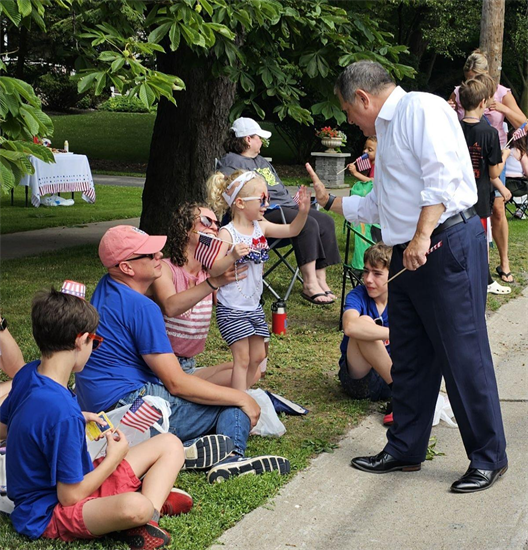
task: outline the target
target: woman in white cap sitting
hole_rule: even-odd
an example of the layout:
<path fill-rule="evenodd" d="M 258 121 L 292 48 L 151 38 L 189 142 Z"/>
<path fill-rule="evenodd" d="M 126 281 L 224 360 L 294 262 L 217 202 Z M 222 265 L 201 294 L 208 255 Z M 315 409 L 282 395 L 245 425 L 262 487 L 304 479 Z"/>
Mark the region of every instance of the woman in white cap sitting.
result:
<path fill-rule="evenodd" d="M 314 304 L 320 305 L 333 303 L 336 297 L 329 287 L 326 280 L 326 267 L 341 263 L 333 219 L 327 214 L 311 209 L 306 224 L 300 234 L 291 240 L 304 281 L 302 297 Z M 218 162 L 217 169 L 227 175 L 241 169 L 259 172 L 267 181 L 271 205 L 277 205 L 281 207 L 288 224 L 297 216 L 298 207 L 271 164 L 260 153 L 263 138 L 267 139 L 271 136 L 271 132 L 263 130 L 254 119 L 241 117 L 235 121 L 229 131 L 228 137 L 223 146 L 227 153 Z M 268 210 L 264 217 L 272 223 L 283 223 L 279 208 Z"/>

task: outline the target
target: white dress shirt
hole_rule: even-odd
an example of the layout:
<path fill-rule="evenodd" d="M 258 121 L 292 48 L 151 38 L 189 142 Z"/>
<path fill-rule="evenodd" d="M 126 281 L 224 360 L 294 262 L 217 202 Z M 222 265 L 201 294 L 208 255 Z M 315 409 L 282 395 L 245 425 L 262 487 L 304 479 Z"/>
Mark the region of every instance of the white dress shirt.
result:
<path fill-rule="evenodd" d="M 414 236 L 422 207 L 443 203 L 446 209 L 439 220 L 439 224 L 448 218 L 474 205 L 478 199 L 473 170 L 467 144 L 456 114 L 446 101 L 435 95 L 419 92 L 406 93 L 401 87 L 396 87 L 383 105 L 375 122 L 378 144 L 377 148 L 373 190 L 365 197 L 352 196 L 343 198 L 343 213 L 346 219 L 353 222 L 380 223 L 383 242 L 389 246 L 409 242 Z"/>

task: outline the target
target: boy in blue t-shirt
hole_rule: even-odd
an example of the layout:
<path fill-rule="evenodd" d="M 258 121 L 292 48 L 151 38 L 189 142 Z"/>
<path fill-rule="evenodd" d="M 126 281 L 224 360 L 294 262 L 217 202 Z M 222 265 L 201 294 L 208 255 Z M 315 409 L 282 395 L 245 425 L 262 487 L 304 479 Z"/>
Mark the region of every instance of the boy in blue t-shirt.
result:
<path fill-rule="evenodd" d="M 392 365 L 390 354 L 388 310 L 388 287 L 387 283 L 392 252 L 392 248 L 378 242 L 366 250 L 364 256 L 364 264 L 363 285 L 354 288 L 346 297 L 343 324 L 344 335 L 341 345 L 341 358 L 339 364 L 339 378 L 345 392 L 354 399 L 388 400 L 391 396 L 392 379 L 390 372 Z M 385 425 L 392 424 L 392 411 L 389 404 L 384 420 Z"/>
<path fill-rule="evenodd" d="M 192 498 L 181 490 L 171 490 L 184 460 L 183 445 L 173 434 L 162 434 L 131 448 L 121 430 L 106 434 L 107 454 L 92 464 L 87 450 L 85 429 L 87 420 L 105 424 L 95 413 L 81 413 L 76 397 L 68 387 L 71 374 L 81 371 L 93 350 L 100 345 L 103 339 L 95 334 L 99 319 L 96 309 L 84 300 L 84 285 L 66 280 L 61 292 L 53 290 L 37 294 L 32 304 L 32 324 L 34 338 L 41 352 L 41 359 L 27 364 L 14 377 L 12 390 L 0 409 L 0 438 L 7 438 L 7 492 L 16 505 L 10 517 L 16 530 L 33 539 L 41 537 L 69 541 L 80 538 L 91 539 L 116 531 L 133 548 L 161 548 L 171 540 L 169 534 L 158 526 L 159 515 L 172 515 L 190 510 Z"/>

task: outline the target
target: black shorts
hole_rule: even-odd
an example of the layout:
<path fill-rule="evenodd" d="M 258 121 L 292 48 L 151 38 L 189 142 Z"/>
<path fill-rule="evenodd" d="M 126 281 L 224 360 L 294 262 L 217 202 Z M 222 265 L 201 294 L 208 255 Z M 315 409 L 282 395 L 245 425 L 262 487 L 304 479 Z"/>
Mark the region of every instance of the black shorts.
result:
<path fill-rule="evenodd" d="M 389 400 L 391 397 L 391 390 L 388 385 L 374 369 L 371 369 L 367 375 L 359 379 L 355 379 L 351 377 L 348 371 L 346 355 L 342 355 L 339 361 L 339 371 L 338 376 L 344 391 L 350 397 L 354 399 L 369 399 L 372 401 Z"/>

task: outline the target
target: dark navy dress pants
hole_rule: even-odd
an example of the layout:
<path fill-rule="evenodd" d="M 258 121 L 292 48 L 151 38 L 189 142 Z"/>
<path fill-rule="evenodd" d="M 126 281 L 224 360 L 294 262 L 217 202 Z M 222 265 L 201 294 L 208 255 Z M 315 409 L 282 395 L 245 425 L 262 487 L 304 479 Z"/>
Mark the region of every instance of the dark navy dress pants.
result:
<path fill-rule="evenodd" d="M 435 406 L 443 375 L 449 398 L 463 441 L 472 468 L 492 470 L 504 467 L 507 463 L 505 439 L 497 388 L 485 318 L 488 264 L 486 236 L 477 215 L 466 222 L 459 223 L 432 237 L 431 246 L 442 240 L 442 246 L 429 255 L 426 264 L 415 271 L 406 271 L 389 284 L 389 311 L 392 366 L 394 423 L 388 431 L 385 451 L 398 459 L 417 463 L 425 460 Z M 390 274 L 395 274 L 403 268 L 403 248 L 394 246 Z"/>

